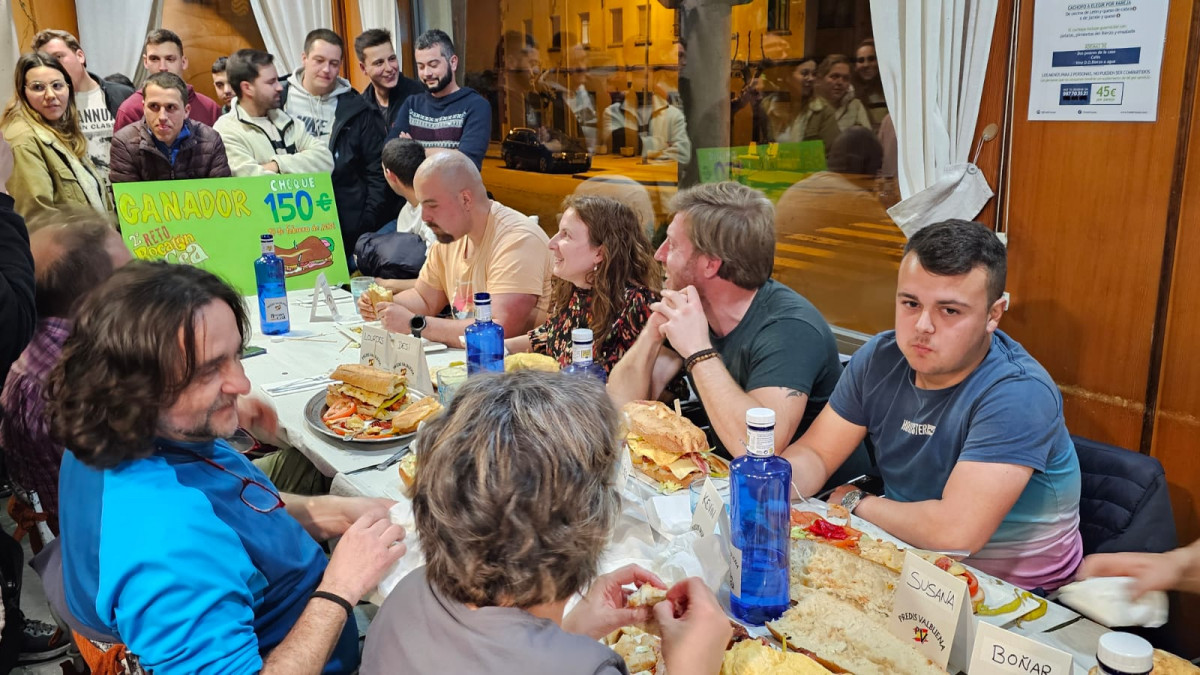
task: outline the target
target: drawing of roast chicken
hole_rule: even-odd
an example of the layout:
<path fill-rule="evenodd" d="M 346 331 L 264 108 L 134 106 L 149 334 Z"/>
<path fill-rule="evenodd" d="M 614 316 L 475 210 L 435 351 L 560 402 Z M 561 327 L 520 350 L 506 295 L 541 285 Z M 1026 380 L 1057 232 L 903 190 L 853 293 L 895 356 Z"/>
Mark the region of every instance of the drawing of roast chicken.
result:
<path fill-rule="evenodd" d="M 284 264 L 285 278 L 304 274 L 308 272 L 333 265 L 332 253 L 326 242 L 315 236 L 309 236 L 302 240 L 293 248 L 276 247 L 276 255 L 282 259 Z"/>

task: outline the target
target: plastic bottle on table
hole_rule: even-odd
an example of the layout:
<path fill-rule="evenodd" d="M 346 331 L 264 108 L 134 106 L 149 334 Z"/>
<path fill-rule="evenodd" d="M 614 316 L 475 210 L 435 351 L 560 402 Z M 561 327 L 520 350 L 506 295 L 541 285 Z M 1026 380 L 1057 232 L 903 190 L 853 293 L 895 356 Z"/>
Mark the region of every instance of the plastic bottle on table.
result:
<path fill-rule="evenodd" d="M 754 408 L 747 411 L 747 454 L 731 462 L 731 506 L 732 524 L 731 543 L 735 561 L 741 556 L 740 575 L 735 574 L 731 596 L 731 610 L 736 619 L 754 626 L 777 618 L 789 607 L 789 556 L 791 464 L 774 454 L 775 412 L 769 409 Z"/>
<path fill-rule="evenodd" d="M 1097 649 L 1097 659 L 1098 665 L 1089 671 L 1089 675 L 1148 675 L 1153 672 L 1154 648 L 1146 639 L 1129 633 L 1113 631 L 1105 634 L 1100 637 Z"/>
<path fill-rule="evenodd" d="M 260 236 L 262 255 L 254 263 L 261 327 L 262 333 L 266 335 L 277 335 L 289 332 L 290 325 L 283 260 L 275 254 L 273 235 L 264 234 Z"/>
<path fill-rule="evenodd" d="M 589 375 L 596 378 L 603 382 L 607 381 L 607 374 L 602 366 L 593 360 L 593 333 L 591 329 L 585 328 L 577 328 L 572 330 L 573 347 L 572 352 L 572 363 L 561 371 L 567 374 Z"/>
<path fill-rule="evenodd" d="M 475 312 L 475 322 L 466 328 L 465 336 L 468 376 L 483 372 L 504 372 L 504 331 L 501 325 L 492 321 L 490 294 L 485 292 L 474 294 Z"/>

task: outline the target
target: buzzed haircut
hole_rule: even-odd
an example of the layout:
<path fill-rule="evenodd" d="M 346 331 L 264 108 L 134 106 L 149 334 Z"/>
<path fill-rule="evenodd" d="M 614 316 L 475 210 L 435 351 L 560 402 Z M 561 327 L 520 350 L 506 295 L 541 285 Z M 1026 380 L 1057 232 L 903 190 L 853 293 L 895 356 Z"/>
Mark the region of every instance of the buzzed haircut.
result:
<path fill-rule="evenodd" d="M 341 37 L 333 31 L 325 28 L 319 28 L 311 31 L 306 36 L 303 48 L 303 52 L 307 54 L 310 50 L 313 43 L 319 40 L 335 46 L 344 53 L 344 43 Z"/>
<path fill-rule="evenodd" d="M 443 58 L 448 59 L 456 54 L 454 45 L 452 39 L 445 32 L 438 29 L 430 29 L 421 34 L 416 41 L 415 46 L 415 50 L 422 50 L 429 49 L 435 46 L 440 46 L 441 51 Z"/>
<path fill-rule="evenodd" d="M 166 29 L 157 29 L 149 33 L 146 38 L 144 43 L 144 47 L 152 45 L 160 45 L 168 42 L 176 45 L 182 55 L 183 49 L 183 44 L 181 38 L 173 31 Z"/>
<path fill-rule="evenodd" d="M 252 83 L 257 79 L 261 69 L 273 64 L 274 57 L 265 51 L 247 48 L 239 50 L 229 57 L 226 66 L 226 70 L 228 81 L 238 99 L 242 98 L 241 83 L 246 82 Z"/>
<path fill-rule="evenodd" d="M 391 44 L 392 38 L 390 31 L 380 28 L 373 28 L 365 31 L 355 38 L 354 46 L 357 57 L 360 61 L 365 61 L 365 50 L 377 46 L 384 44 Z"/>
<path fill-rule="evenodd" d="M 185 106 L 188 101 L 188 96 L 187 85 L 179 76 L 166 71 L 152 74 L 148 77 L 141 90 L 143 97 L 147 96 L 147 90 L 150 84 L 162 89 L 173 89 L 179 92 L 181 96 L 181 100 Z"/>
<path fill-rule="evenodd" d="M 31 47 L 31 51 L 41 51 L 46 44 L 56 39 L 62 40 L 67 47 L 73 51 L 77 51 L 82 50 L 80 43 L 74 35 L 66 31 L 54 29 L 46 29 L 37 33 L 34 37 Z"/>
<path fill-rule="evenodd" d="M 983 267 L 988 277 L 987 288 L 989 306 L 1003 295 L 1006 282 L 1006 249 L 994 232 L 981 223 L 957 219 L 949 219 L 928 226 L 920 230 L 909 239 L 904 249 L 904 254 L 915 253 L 920 264 L 929 273 L 941 276 L 957 276 L 966 274 L 978 267 Z"/>
<path fill-rule="evenodd" d="M 409 138 L 395 138 L 386 143 L 381 153 L 382 163 L 385 168 L 390 171 L 407 187 L 411 187 L 418 169 L 425 160 L 426 156 L 426 150 L 419 142 Z"/>
<path fill-rule="evenodd" d="M 225 73 L 227 67 L 228 57 L 223 56 L 217 58 L 212 65 L 211 70 L 213 74 Z"/>

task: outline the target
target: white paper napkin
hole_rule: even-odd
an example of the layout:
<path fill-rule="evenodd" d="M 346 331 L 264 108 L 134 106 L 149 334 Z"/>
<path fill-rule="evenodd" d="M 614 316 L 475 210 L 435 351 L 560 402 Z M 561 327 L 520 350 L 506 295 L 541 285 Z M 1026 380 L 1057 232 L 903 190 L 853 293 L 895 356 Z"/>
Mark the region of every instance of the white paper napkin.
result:
<path fill-rule="evenodd" d="M 1130 588 L 1135 580 L 1130 577 L 1097 577 L 1071 583 L 1060 588 L 1057 600 L 1069 606 L 1090 619 L 1108 627 L 1139 626 L 1154 628 L 1165 624 L 1168 617 L 1168 600 L 1166 594 L 1160 591 L 1148 592 L 1136 600 L 1132 599 Z"/>
<path fill-rule="evenodd" d="M 389 518 L 392 523 L 402 526 L 405 531 L 404 543 L 407 549 L 405 553 L 389 570 L 377 586 L 377 591 L 380 596 L 386 597 L 399 582 L 411 572 L 424 564 L 424 559 L 417 534 L 413 515 L 411 502 L 407 500 L 400 500 L 389 511 Z"/>

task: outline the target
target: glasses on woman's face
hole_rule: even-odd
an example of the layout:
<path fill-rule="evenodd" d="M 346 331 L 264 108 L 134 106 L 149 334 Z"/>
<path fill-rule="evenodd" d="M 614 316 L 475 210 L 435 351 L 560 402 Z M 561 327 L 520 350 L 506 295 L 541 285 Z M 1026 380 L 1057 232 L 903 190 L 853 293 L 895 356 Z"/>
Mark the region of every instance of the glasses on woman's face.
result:
<path fill-rule="evenodd" d="M 240 493 L 241 500 L 250 508 L 257 512 L 265 514 L 286 506 L 278 492 L 256 480 L 236 474 L 220 464 L 209 458 L 189 450 L 188 452 L 215 468 L 236 478 L 242 483 L 242 489 Z"/>
<path fill-rule="evenodd" d="M 68 90 L 68 86 L 65 80 L 59 80 L 49 83 L 35 81 L 26 83 L 25 88 L 30 92 L 37 94 L 44 94 L 48 88 L 56 94 L 60 94 Z"/>
<path fill-rule="evenodd" d="M 860 64 L 867 63 L 874 63 L 877 61 L 877 57 L 873 55 L 870 56 L 856 57 L 856 62 Z"/>

